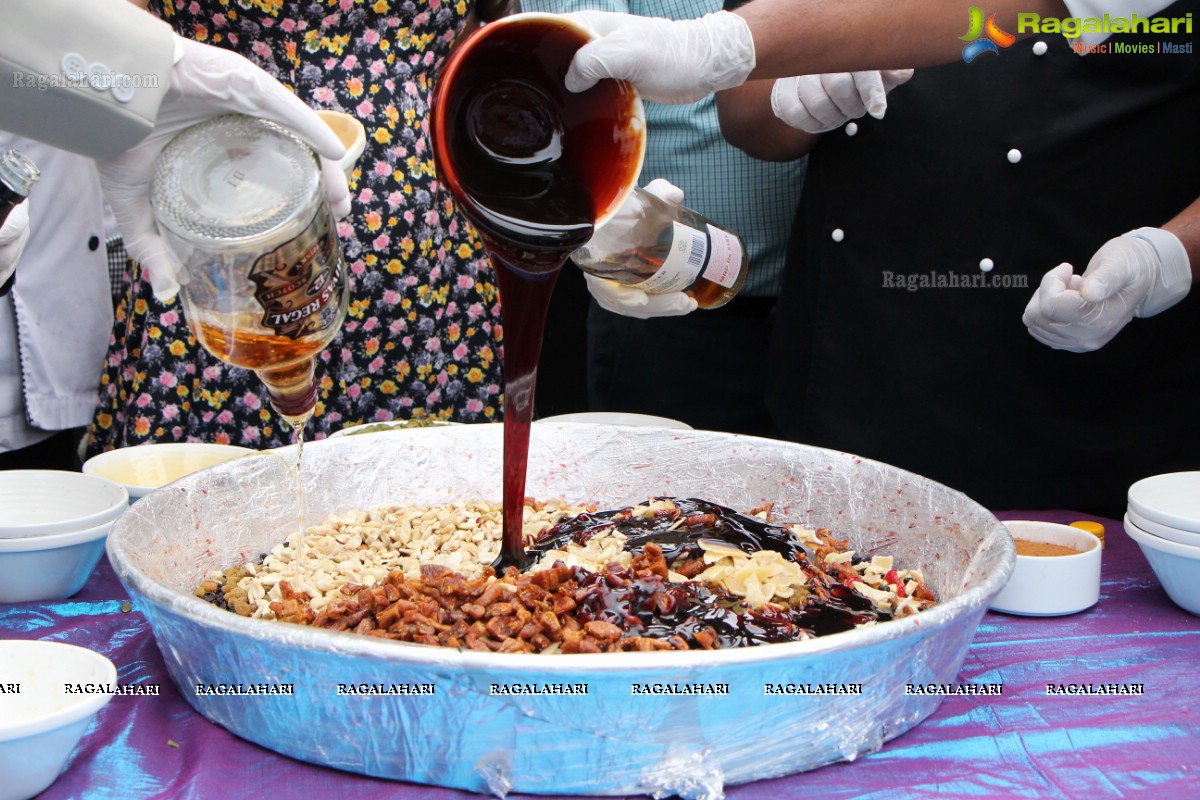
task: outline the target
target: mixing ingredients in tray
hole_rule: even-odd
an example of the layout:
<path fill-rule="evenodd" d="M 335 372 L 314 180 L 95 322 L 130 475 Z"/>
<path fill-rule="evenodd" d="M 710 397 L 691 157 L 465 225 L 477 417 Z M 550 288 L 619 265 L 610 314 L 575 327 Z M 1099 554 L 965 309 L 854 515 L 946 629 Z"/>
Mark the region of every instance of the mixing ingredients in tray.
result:
<path fill-rule="evenodd" d="M 633 507 L 603 512 L 558 502 L 529 504 L 524 531 L 536 559 L 525 573 L 511 567 L 498 577 L 488 564 L 500 546 L 500 513 L 494 502 L 435 507 L 399 506 L 346 514 L 309 529 L 305 544 L 315 558 L 299 559 L 294 548 L 282 544 L 253 562 L 212 574 L 195 592 L 199 597 L 240 614 L 423 644 L 502 652 L 568 653 L 729 648 L 792 641 L 849 630 L 925 610 L 936 600 L 919 570 L 896 568 L 891 556 L 861 557 L 827 530 L 772 523 L 769 507 L 746 515 L 704 500 L 657 498 Z"/>

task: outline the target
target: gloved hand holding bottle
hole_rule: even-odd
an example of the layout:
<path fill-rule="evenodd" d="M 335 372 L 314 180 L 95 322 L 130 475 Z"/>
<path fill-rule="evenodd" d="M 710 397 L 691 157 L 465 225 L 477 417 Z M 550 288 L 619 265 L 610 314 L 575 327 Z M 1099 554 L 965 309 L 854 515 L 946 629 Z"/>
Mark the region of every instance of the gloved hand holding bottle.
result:
<path fill-rule="evenodd" d="M 663 179 L 655 179 L 643 189 L 635 189 L 613 217 L 600 224 L 589 241 L 571 255 L 571 260 L 585 271 L 589 291 L 602 307 L 617 314 L 639 318 L 684 315 L 698 308 L 716 309 L 732 300 L 744 284 L 750 267 L 745 245 L 739 236 L 682 205 L 684 191 Z"/>
<path fill-rule="evenodd" d="M 137 145 L 112 159 L 98 162 L 101 184 L 131 257 L 143 263 L 156 296 L 162 300 L 175 294 L 179 288 L 178 268 L 156 228 L 150 204 L 150 184 L 155 158 L 172 138 L 190 126 L 222 113 L 240 113 L 275 121 L 294 132 L 321 156 L 323 183 L 336 219 L 349 213 L 350 201 L 346 178 L 338 163 L 346 150 L 336 134 L 320 117 L 274 78 L 248 60 L 232 52 L 175 36 L 175 53 L 169 88 L 163 99 L 153 131 Z"/>
<path fill-rule="evenodd" d="M 1074 274 L 1070 264 L 1061 264 L 1048 272 L 1024 312 L 1023 320 L 1033 338 L 1053 348 L 1077 352 L 1094 351 L 1108 343 L 1134 318 L 1150 317 L 1168 309 L 1186 297 L 1191 285 L 1191 268 L 1186 248 L 1174 234 L 1160 228 L 1141 228 L 1110 240 L 1094 254 L 1082 276 Z"/>

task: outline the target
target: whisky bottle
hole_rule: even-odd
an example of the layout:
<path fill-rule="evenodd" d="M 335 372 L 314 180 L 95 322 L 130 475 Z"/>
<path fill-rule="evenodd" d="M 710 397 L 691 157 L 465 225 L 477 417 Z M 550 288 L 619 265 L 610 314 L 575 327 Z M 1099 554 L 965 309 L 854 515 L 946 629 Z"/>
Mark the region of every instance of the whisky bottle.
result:
<path fill-rule="evenodd" d="M 40 176 L 39 170 L 30 159 L 18 151 L 10 149 L 0 157 L 0 227 L 2 227 L 12 209 L 25 199 Z M 11 291 L 15 278 L 15 271 L 6 273 L 0 271 L 0 297 L 7 295 Z"/>
<path fill-rule="evenodd" d="M 320 165 L 313 151 L 292 133 L 272 122 L 240 115 L 226 115 L 189 128 L 169 143 L 157 160 L 150 197 L 160 229 L 182 266 L 181 293 L 185 317 L 196 339 L 216 357 L 229 364 L 255 371 L 266 385 L 272 406 L 294 427 L 301 427 L 312 415 L 316 402 L 315 358 L 342 326 L 348 304 L 348 275 L 332 215 L 321 184 Z"/>
<path fill-rule="evenodd" d="M 617 213 L 597 227 L 588 243 L 574 252 L 570 258 L 585 272 L 654 294 L 682 291 L 693 297 L 700 308 L 713 309 L 728 303 L 746 282 L 749 264 L 744 244 L 738 235 L 722 228 L 693 210 L 667 201 L 637 186 Z"/>
<path fill-rule="evenodd" d="M 2 226 L 10 211 L 27 197 L 40 176 L 38 168 L 28 157 L 18 151 L 10 149 L 0 157 L 0 226 Z"/>

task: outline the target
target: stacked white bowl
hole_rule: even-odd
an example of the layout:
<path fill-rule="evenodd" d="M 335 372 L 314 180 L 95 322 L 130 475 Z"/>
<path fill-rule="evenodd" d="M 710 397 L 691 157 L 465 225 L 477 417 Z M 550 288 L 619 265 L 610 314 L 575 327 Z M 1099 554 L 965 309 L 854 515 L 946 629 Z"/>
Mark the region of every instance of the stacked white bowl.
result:
<path fill-rule="evenodd" d="M 117 684 L 117 669 L 107 657 L 84 648 L 60 642 L 28 640 L 0 640 L 0 683 L 18 689 L 0 695 L 0 800 L 25 800 L 38 794 L 55 780 L 97 713 L 113 696 L 110 687 Z"/>
<path fill-rule="evenodd" d="M 1139 546 L 1172 601 L 1192 614 L 1200 615 L 1200 471 L 1162 474 L 1138 481 L 1130 487 L 1124 524 L 1126 532 Z"/>
<path fill-rule="evenodd" d="M 0 603 L 29 602 L 67 598 L 80 591 L 103 554 L 106 537 L 117 517 L 128 508 L 128 493 L 125 488 L 109 480 L 76 472 L 52 470 L 0 470 Z"/>

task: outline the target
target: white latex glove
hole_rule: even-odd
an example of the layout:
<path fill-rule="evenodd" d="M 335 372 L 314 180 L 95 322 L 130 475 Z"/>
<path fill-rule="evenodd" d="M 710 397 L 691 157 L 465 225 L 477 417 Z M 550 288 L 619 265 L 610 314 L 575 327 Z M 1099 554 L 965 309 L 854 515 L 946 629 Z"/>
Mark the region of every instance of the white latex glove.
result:
<path fill-rule="evenodd" d="M 698 306 L 695 300 L 684 292 L 671 292 L 663 294 L 649 294 L 639 289 L 585 273 L 585 280 L 590 293 L 601 307 L 613 313 L 640 319 L 669 316 L 681 316 L 695 310 Z M 645 191 L 675 205 L 682 204 L 684 191 L 664 179 L 656 179 L 644 187 Z M 621 213 L 629 206 L 628 202 L 609 220 L 604 223 L 606 229 L 619 231 L 622 226 L 632 229 L 637 223 L 638 219 L 624 220 Z"/>
<path fill-rule="evenodd" d="M 1178 303 L 1188 293 L 1191 283 L 1189 259 L 1183 245 L 1173 234 L 1157 228 L 1141 228 L 1108 241 L 1093 256 L 1082 276 L 1074 275 L 1071 265 L 1064 263 L 1048 272 L 1024 312 L 1023 320 L 1034 338 L 1052 348 L 1077 352 L 1093 352 L 1108 343 L 1132 318 L 1153 316 Z"/>
<path fill-rule="evenodd" d="M 791 127 L 815 134 L 830 131 L 867 113 L 877 119 L 882 119 L 886 110 L 886 93 L 912 78 L 914 70 L 872 71 L 810 75 L 779 79 L 774 84 L 771 97 L 772 110 L 776 116 Z"/>
<path fill-rule="evenodd" d="M 11 209 L 0 230 L 0 286 L 4 285 L 13 273 L 29 238 L 28 202 L 22 201 Z"/>
<path fill-rule="evenodd" d="M 580 11 L 566 15 L 590 28 L 600 37 L 578 49 L 565 77 L 565 85 L 572 92 L 582 92 L 606 77 L 631 81 L 645 100 L 666 103 L 684 103 L 697 101 L 711 92 L 740 85 L 746 80 L 756 63 L 753 38 L 744 19 L 730 12 L 718 11 L 696 19 L 678 20 L 645 17 L 616 12 Z"/>
<path fill-rule="evenodd" d="M 239 54 L 178 37 L 175 41 L 175 62 L 170 77 L 170 86 L 163 99 L 154 130 L 136 146 L 108 161 L 98 162 L 101 183 L 130 256 L 143 264 L 156 297 L 163 300 L 177 293 L 181 276 L 178 262 L 159 235 L 150 204 L 150 186 L 155 158 L 172 138 L 186 128 L 222 113 L 243 113 L 283 124 L 308 144 L 320 155 L 325 188 L 336 218 L 347 215 L 350 203 L 346 179 L 337 162 L 346 152 L 337 135 L 318 115 L 275 79 Z"/>

